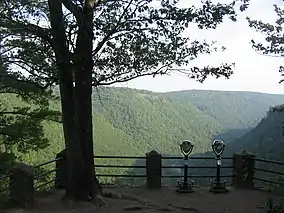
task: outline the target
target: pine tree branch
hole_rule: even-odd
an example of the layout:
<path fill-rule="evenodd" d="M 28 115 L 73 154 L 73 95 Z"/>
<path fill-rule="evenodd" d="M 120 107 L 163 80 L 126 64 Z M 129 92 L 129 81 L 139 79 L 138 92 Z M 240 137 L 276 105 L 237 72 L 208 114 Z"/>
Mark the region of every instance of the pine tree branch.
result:
<path fill-rule="evenodd" d="M 21 34 L 25 33 L 37 36 L 39 38 L 40 38 L 47 43 L 52 47 L 53 47 L 51 35 L 51 30 L 47 28 L 44 28 L 34 24 L 30 23 L 24 23 L 10 19 L 9 19 L 5 21 L 0 21 L 0 26 L 4 28 L 7 28 L 11 31 L 16 34 Z"/>
<path fill-rule="evenodd" d="M 52 80 L 44 85 L 42 85 L 36 82 L 28 80 L 22 79 L 20 79 L 14 76 L 10 75 L 3 75 L 5 76 L 0 76 L 2 78 L 9 78 L 16 82 L 15 83 L 19 85 L 19 84 L 23 84 L 30 85 L 34 86 L 39 89 L 44 90 L 46 89 L 54 83 L 55 83 L 55 79 Z"/>
<path fill-rule="evenodd" d="M 0 116 L 3 115 L 17 115 L 26 116 L 37 119 L 41 119 L 49 121 L 57 122 L 58 123 L 62 123 L 61 119 L 49 118 L 47 117 L 49 116 L 42 116 L 38 115 L 38 113 L 31 112 L 15 111 L 0 111 Z"/>

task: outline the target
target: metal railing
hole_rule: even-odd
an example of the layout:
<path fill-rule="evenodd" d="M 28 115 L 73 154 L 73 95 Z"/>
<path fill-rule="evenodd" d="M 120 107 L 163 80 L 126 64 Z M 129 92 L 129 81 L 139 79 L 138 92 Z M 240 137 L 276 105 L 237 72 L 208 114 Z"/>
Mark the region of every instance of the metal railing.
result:
<path fill-rule="evenodd" d="M 35 184 L 34 189 L 37 190 L 54 182 L 56 178 L 52 178 L 52 179 L 47 181 L 43 181 L 42 179 L 47 177 L 52 174 L 56 172 L 57 169 L 47 170 L 41 168 L 56 162 L 57 161 L 61 160 L 61 158 L 58 158 L 56 159 L 45 162 L 41 164 L 35 165 L 33 166 L 34 172 L 34 178 Z M 0 193 L 4 193 L 9 191 L 10 188 L 8 183 L 9 181 L 9 179 L 13 173 L 11 173 L 1 176 L 0 177 L 0 182 L 5 182 L 7 183 L 5 187 L 0 189 Z"/>
<path fill-rule="evenodd" d="M 49 178 L 47 181 L 41 180 L 48 176 L 54 174 L 57 170 L 56 168 L 49 170 L 45 170 L 41 168 L 61 160 L 61 157 L 44 163 L 33 166 L 35 173 L 34 177 L 35 181 L 35 189 L 38 190 L 47 185 L 55 182 L 56 178 Z M 146 165 L 130 165 L 96 164 L 94 168 L 108 168 L 133 169 L 146 169 Z M 130 178 L 146 178 L 146 171 L 145 174 L 110 174 L 98 173 L 95 175 L 99 177 Z M 119 159 L 146 160 L 146 156 L 94 156 L 95 159 Z M 280 172 L 276 171 L 270 169 L 260 168 L 260 166 L 255 166 L 254 169 L 257 172 L 262 172 L 266 174 L 270 174 L 282 176 L 284 180 L 284 172 Z M 278 181 L 274 179 L 267 179 L 260 177 L 254 176 L 253 180 L 272 184 L 284 186 L 284 182 Z M 261 165 L 266 164 L 271 164 L 280 166 L 284 166 L 284 162 L 276 161 L 260 158 L 254 158 L 255 162 L 261 162 Z M 189 157 L 189 161 L 192 160 L 215 160 L 215 157 L 201 156 L 193 156 Z M 188 168 L 191 169 L 203 169 L 201 170 L 210 169 L 216 169 L 216 165 L 214 166 L 200 165 L 202 166 L 193 166 L 189 165 Z M 161 168 L 162 170 L 169 169 L 183 169 L 183 165 L 164 165 L 162 164 Z M 184 157 L 168 156 L 162 156 L 162 162 L 166 160 L 182 160 Z M 217 177 L 214 175 L 191 175 L 190 173 L 189 178 L 212 178 Z M 171 178 L 182 178 L 184 175 L 164 175 L 162 171 L 162 178 L 170 179 Z M 0 177 L 0 183 L 5 179 L 8 184 L 8 179 L 13 174 L 6 174 Z M 234 169 L 233 164 L 229 165 L 222 166 L 222 169 Z M 0 188 L 0 193 L 4 192 L 9 191 L 9 187 L 7 183 L 7 186 L 1 189 Z M 229 175 L 221 175 L 221 177 L 228 178 L 233 178 L 233 172 Z M 233 160 L 233 157 L 222 157 L 223 160 Z"/>
<path fill-rule="evenodd" d="M 254 167 L 254 171 L 263 173 L 266 176 L 270 176 L 267 174 L 273 174 L 273 178 L 268 179 L 254 176 L 254 180 L 256 181 L 260 181 L 263 183 L 267 183 L 276 185 L 280 186 L 284 186 L 284 182 L 280 181 L 278 181 L 276 180 L 282 178 L 284 181 L 284 162 L 272 160 L 261 158 L 254 158 L 255 162 L 255 163 L 259 163 L 260 165 Z M 266 169 L 266 167 L 271 167 L 271 165 L 278 166 L 278 169 L 282 166 L 281 170 L 283 171 L 281 172 L 269 169 Z M 263 168 L 260 168 L 261 167 Z M 276 175 L 278 176 L 275 176 Z"/>
<path fill-rule="evenodd" d="M 146 165 L 115 165 L 109 164 L 111 165 L 101 164 L 97 164 L 96 163 L 95 168 L 112 168 L 133 169 L 145 169 L 145 173 L 146 173 Z M 95 175 L 98 177 L 115 177 L 136 178 L 147 178 L 146 174 L 114 174 L 105 174 L 99 173 Z M 142 160 L 146 160 L 146 156 L 94 156 L 95 159 L 127 159 Z M 192 160 L 215 160 L 215 157 L 201 156 L 191 156 L 193 157 L 189 157 L 189 161 Z M 162 171 L 166 169 L 182 169 L 185 167 L 182 165 L 172 165 L 168 166 L 162 165 L 161 167 Z M 217 168 L 216 164 L 215 166 L 188 166 L 189 169 L 215 169 Z M 185 159 L 183 157 L 171 156 L 162 156 L 162 162 L 165 160 L 181 160 Z M 189 174 L 188 178 L 213 178 L 217 176 L 215 175 L 193 175 Z M 162 178 L 181 178 L 184 176 L 182 175 L 163 175 L 163 171 L 162 174 Z M 233 169 L 233 165 L 231 163 L 231 166 L 222 166 L 222 169 Z M 231 175 L 221 175 L 221 177 L 228 178 L 228 177 L 232 178 L 233 177 L 232 173 Z M 223 160 L 231 160 L 234 158 L 232 157 L 222 157 Z"/>
<path fill-rule="evenodd" d="M 52 178 L 48 178 L 50 179 L 46 181 L 40 181 L 44 178 L 45 178 L 50 175 L 56 172 L 57 170 L 57 168 L 55 168 L 51 170 L 44 170 L 35 174 L 34 179 L 36 184 L 35 185 L 35 190 L 41 189 L 42 187 L 46 186 L 55 182 L 56 178 L 57 177 Z M 63 158 L 56 158 L 56 159 L 45 162 L 44 163 L 33 166 L 34 169 L 40 169 L 45 166 L 49 165 L 58 161 L 62 159 Z"/>

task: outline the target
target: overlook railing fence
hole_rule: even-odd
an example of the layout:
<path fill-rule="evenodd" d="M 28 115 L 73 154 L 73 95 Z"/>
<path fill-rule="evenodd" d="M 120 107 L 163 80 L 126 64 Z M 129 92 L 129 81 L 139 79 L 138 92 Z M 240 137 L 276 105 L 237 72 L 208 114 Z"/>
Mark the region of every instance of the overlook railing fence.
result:
<path fill-rule="evenodd" d="M 14 166 L 9 173 L 0 177 L 0 193 L 6 193 L 15 202 L 21 203 L 21 200 L 25 194 L 30 194 L 32 203 L 34 192 L 42 189 L 46 186 L 60 188 L 66 188 L 65 184 L 67 183 L 67 160 L 63 151 L 57 155 L 56 159 L 38 165 L 32 166 L 20 163 Z M 221 170 L 231 170 L 229 174 L 221 175 L 224 178 L 231 178 L 233 187 L 250 188 L 254 188 L 257 182 L 273 184 L 276 186 L 284 186 L 284 182 L 278 181 L 275 175 L 282 176 L 284 177 L 284 167 L 281 172 L 275 171 L 267 168 L 266 164 L 277 166 L 284 166 L 284 162 L 274 161 L 255 157 L 254 155 L 246 153 L 236 154 L 231 157 L 222 157 L 222 160 L 227 161 L 231 161 L 231 163 L 225 163 Z M 144 170 L 144 174 L 137 174 L 133 173 L 129 174 L 120 174 L 114 173 L 110 174 L 98 173 L 95 176 L 100 177 L 131 178 L 144 178 L 147 188 L 160 188 L 162 185 L 162 179 L 167 179 L 182 178 L 183 176 L 181 172 L 180 175 L 169 175 L 164 172 L 167 169 L 174 169 L 182 171 L 183 167 L 181 162 L 177 165 L 170 165 L 164 162 L 170 160 L 178 162 L 184 157 L 162 156 L 153 150 L 144 156 L 95 156 L 94 159 L 128 159 L 144 161 L 145 165 L 115 165 L 111 164 L 107 165 L 103 164 L 96 164 L 96 169 L 105 168 L 136 169 L 140 169 Z M 190 173 L 188 178 L 215 178 L 217 175 L 200 175 L 192 174 L 194 169 L 201 169 L 202 171 L 206 169 L 216 169 L 216 165 L 212 166 L 203 165 L 197 166 L 189 165 Z M 189 161 L 207 160 L 205 161 L 215 160 L 215 157 L 201 156 L 189 157 Z M 265 179 L 266 175 L 262 174 L 273 174 L 273 179 Z M 50 167 L 47 171 L 44 167 Z"/>
<path fill-rule="evenodd" d="M 47 170 L 42 167 L 48 166 L 57 162 L 61 160 L 61 158 L 56 158 L 56 159 L 45 162 L 44 163 L 33 166 L 31 166 L 21 163 L 15 165 L 8 174 L 7 174 L 0 176 L 0 193 L 4 193 L 12 190 L 19 185 L 15 184 L 22 181 L 21 178 L 28 177 L 28 179 L 32 179 L 33 189 L 36 190 L 41 189 L 45 186 L 49 184 L 53 184 L 54 183 L 56 178 L 54 178 L 50 179 L 50 175 L 54 175 L 54 173 L 59 169 L 55 169 Z"/>
<path fill-rule="evenodd" d="M 145 169 L 145 171 L 148 167 L 147 165 L 137 166 L 139 165 L 134 165 L 130 166 L 126 165 L 111 165 L 99 164 L 94 166 L 97 168 L 120 168 L 141 169 Z M 145 160 L 147 159 L 146 155 L 145 157 L 125 156 L 95 156 L 96 159 L 133 159 L 137 160 L 138 159 Z M 96 174 L 96 176 L 101 177 L 121 177 L 142 178 L 146 178 L 147 174 L 142 175 L 138 175 L 134 174 L 133 175 L 119 174 Z M 161 169 L 182 169 L 185 167 L 182 165 L 173 165 L 167 166 L 162 164 Z M 216 166 L 188 166 L 189 169 L 216 169 Z M 192 160 L 215 160 L 215 158 L 213 157 L 199 157 L 193 156 L 195 157 L 189 157 L 189 161 Z M 189 174 L 189 178 L 212 178 L 217 177 L 214 175 L 193 175 Z M 161 160 L 183 160 L 183 157 L 161 156 Z M 163 175 L 162 173 L 161 178 L 181 178 L 184 176 L 182 175 Z M 233 157 L 222 157 L 222 160 L 233 160 Z M 222 169 L 233 169 L 233 166 L 223 166 Z M 221 177 L 233 177 L 233 175 L 221 175 Z M 157 168 L 158 170 L 161 168 Z"/>
<path fill-rule="evenodd" d="M 254 158 L 254 161 L 259 164 L 253 167 L 254 172 L 258 175 L 254 175 L 253 179 L 256 181 L 259 181 L 265 183 L 273 184 L 275 187 L 280 186 L 284 186 L 284 162 L 279 161 L 271 160 L 260 158 Z M 265 175 L 268 174 L 270 174 L 274 176 L 274 180 L 258 177 L 261 176 L 261 173 Z M 274 171 L 278 169 L 279 169 L 280 168 L 281 171 Z M 263 169 L 267 167 L 269 167 L 269 169 Z M 278 179 L 280 179 L 280 181 L 275 181 Z M 273 168 L 274 167 L 273 171 L 271 168 Z M 275 179 L 275 175 L 277 175 L 276 177 Z M 277 167 L 279 167 L 278 168 L 274 168 Z"/>

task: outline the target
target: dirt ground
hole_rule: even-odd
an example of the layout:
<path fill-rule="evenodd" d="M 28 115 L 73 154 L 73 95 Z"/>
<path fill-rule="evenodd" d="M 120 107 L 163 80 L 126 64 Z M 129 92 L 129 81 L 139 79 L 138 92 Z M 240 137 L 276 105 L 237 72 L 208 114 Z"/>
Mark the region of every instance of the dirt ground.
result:
<path fill-rule="evenodd" d="M 208 213 L 263 213 L 267 212 L 266 203 L 269 197 L 279 204 L 284 204 L 284 198 L 280 197 L 256 190 L 244 190 L 230 189 L 230 192 L 223 194 L 215 194 L 211 193 L 205 188 L 197 188 L 195 192 L 188 194 L 179 194 L 172 188 L 165 187 L 160 190 L 151 191 L 144 188 L 138 188 L 122 187 L 120 188 L 109 188 L 104 190 L 113 198 L 106 197 L 107 205 L 101 208 L 93 203 L 72 203 L 62 201 L 63 192 L 57 190 L 47 195 L 38 197 L 35 206 L 32 210 L 11 209 L 6 213 L 70 213 L 116 213 L 127 212 L 131 213 L 158 212 L 172 212 L 181 213 L 185 212 Z"/>

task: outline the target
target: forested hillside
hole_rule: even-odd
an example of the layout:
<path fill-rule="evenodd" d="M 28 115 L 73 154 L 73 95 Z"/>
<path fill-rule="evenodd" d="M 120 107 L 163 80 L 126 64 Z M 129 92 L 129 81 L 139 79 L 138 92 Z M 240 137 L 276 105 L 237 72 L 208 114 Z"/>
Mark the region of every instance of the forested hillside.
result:
<path fill-rule="evenodd" d="M 190 139 L 195 143 L 194 154 L 209 152 L 211 149 L 211 143 L 213 138 L 224 138 L 229 141 L 241 136 L 260 121 L 264 116 L 269 106 L 273 106 L 284 102 L 284 96 L 245 92 L 194 91 L 187 91 L 167 93 L 156 93 L 130 89 L 109 87 L 111 88 L 101 88 L 93 92 L 93 112 L 95 148 L 95 155 L 143 155 L 150 150 L 154 149 L 166 155 L 180 155 L 178 144 L 184 139 Z M 40 163 L 54 158 L 57 153 L 64 148 L 62 125 L 52 121 L 44 121 L 44 129 L 46 136 L 49 141 L 49 146 L 39 151 L 34 151 L 22 154 L 17 152 L 18 160 L 33 164 Z M 249 143 L 252 151 L 266 150 L 254 141 L 260 141 L 258 137 L 262 138 L 263 144 L 277 135 L 262 136 L 258 133 L 256 138 L 252 131 L 242 139 L 235 141 L 231 149 L 235 150 Z M 262 130 L 257 130 L 257 132 L 263 132 L 272 129 L 280 136 L 282 129 L 279 127 L 275 128 L 266 122 L 268 121 L 274 125 L 281 125 L 280 117 L 274 114 L 262 120 L 258 126 L 266 123 Z M 18 106 L 23 103 L 14 96 L 1 95 L 1 100 L 2 106 Z M 126 164 L 115 160 L 96 160 L 97 163 Z M 52 109 L 60 110 L 60 106 L 59 101 L 53 101 L 50 105 Z M 113 172 L 108 169 L 99 169 L 102 173 Z M 122 169 L 116 172 L 120 173 L 126 172 Z M 133 161 L 128 161 L 127 165 L 135 162 Z M 278 148 L 277 142 L 273 148 Z M 274 123 L 275 119 L 279 122 Z"/>
<path fill-rule="evenodd" d="M 279 105 L 274 107 L 268 108 L 265 115 L 258 124 L 243 136 L 236 139 L 231 142 L 226 144 L 225 150 L 222 156 L 231 156 L 236 153 L 246 151 L 254 154 L 256 157 L 281 161 L 284 162 L 284 152 L 283 148 L 284 142 L 284 105 Z M 255 176 L 261 178 L 282 182 L 284 181 L 283 176 L 267 173 L 259 171 L 255 171 Z M 283 172 L 283 165 L 270 164 L 256 161 L 256 167 L 259 168 L 266 169 L 274 171 Z M 211 161 L 206 159 L 202 160 L 190 160 L 189 164 L 193 166 L 201 165 L 206 166 L 215 166 L 215 160 Z M 192 174 L 197 175 L 215 175 L 215 169 L 191 169 Z M 168 169 L 163 172 L 167 175 L 180 175 L 183 171 L 176 169 Z M 198 184 L 208 185 L 208 180 L 198 178 L 194 180 Z M 231 169 L 221 168 L 221 175 L 231 175 Z M 173 160 L 167 163 L 173 165 L 181 165 L 183 161 Z M 232 166 L 232 161 L 230 160 L 223 160 L 223 166 Z M 202 154 L 199 153 L 198 156 L 202 155 L 205 156 L 214 156 L 213 152 L 210 151 Z M 176 180 L 173 179 L 169 180 L 165 179 L 164 182 L 171 184 L 175 184 Z M 137 161 L 136 165 L 142 165 L 146 163 L 142 161 Z M 144 181 L 140 179 L 135 183 L 140 184 Z M 264 184 L 260 182 L 256 182 L 256 185 Z M 138 170 L 134 170 L 135 174 L 139 172 Z M 262 103 L 265 103 L 264 99 Z M 260 94 L 264 96 L 265 94 Z"/>
<path fill-rule="evenodd" d="M 283 99 L 282 96 L 269 94 L 252 92 L 234 91 L 220 91 L 198 90 L 192 90 L 190 91 L 186 91 L 174 92 L 166 93 L 167 96 L 190 103 L 197 107 L 201 111 L 209 115 L 217 120 L 217 122 L 221 124 L 224 129 L 231 129 L 224 134 L 220 135 L 222 139 L 231 141 L 250 130 L 251 127 L 257 124 L 260 120 L 266 113 L 270 106 L 278 105 L 283 103 Z"/>
<path fill-rule="evenodd" d="M 211 139 L 225 133 L 240 129 L 246 130 L 256 125 L 265 114 L 269 106 L 274 106 L 284 101 L 284 96 L 246 92 L 194 91 L 185 91 L 162 94 L 123 88 L 102 88 L 93 92 L 93 112 L 95 147 L 95 153 L 99 155 L 107 155 L 111 154 L 124 155 L 143 154 L 150 150 L 155 149 L 163 153 L 172 154 L 179 154 L 178 145 L 182 139 L 191 139 L 195 144 L 195 153 L 202 153 L 211 150 Z M 54 157 L 55 153 L 63 148 L 63 135 L 61 125 L 50 121 L 45 122 L 45 132 L 50 142 L 50 146 L 39 152 L 26 154 L 25 159 L 34 162 L 46 160 Z M 7 104 L 12 105 L 17 103 L 16 98 L 4 98 L 1 95 L 1 103 L 9 102 Z M 60 109 L 59 102 L 52 102 L 50 106 L 54 109 Z M 234 135 L 231 139 L 241 135 Z"/>
<path fill-rule="evenodd" d="M 281 111 L 284 109 L 284 105 L 279 105 L 268 111 L 267 114 L 260 122 L 256 127 L 242 137 L 237 139 L 228 145 L 227 150 L 228 155 L 233 152 L 244 150 L 254 153 L 257 156 L 270 159 L 279 160 L 284 161 L 284 151 L 283 147 L 284 141 L 284 111 Z M 274 109 L 282 109 L 280 111 Z"/>
<path fill-rule="evenodd" d="M 182 139 L 189 138 L 195 142 L 195 153 L 208 151 L 210 138 L 215 134 L 221 132 L 221 126 L 215 119 L 197 109 L 194 105 L 180 101 L 174 100 L 157 94 L 121 88 L 113 89 L 106 88 L 94 95 L 94 110 L 109 120 L 115 128 L 119 129 L 124 132 L 133 139 L 134 146 L 138 146 L 143 153 L 152 149 L 155 149 L 163 153 L 168 153 L 175 154 L 179 153 L 178 145 Z"/>

